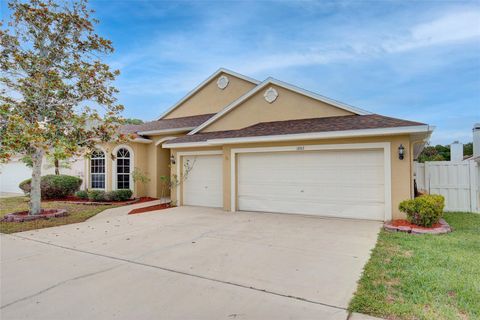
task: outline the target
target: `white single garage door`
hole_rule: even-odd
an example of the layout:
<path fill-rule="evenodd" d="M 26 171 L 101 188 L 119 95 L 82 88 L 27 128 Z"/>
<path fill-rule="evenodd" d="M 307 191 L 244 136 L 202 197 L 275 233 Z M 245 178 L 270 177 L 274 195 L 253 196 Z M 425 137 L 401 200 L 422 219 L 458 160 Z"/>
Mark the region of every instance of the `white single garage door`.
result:
<path fill-rule="evenodd" d="M 188 163 L 187 167 L 191 168 L 183 184 L 183 204 L 186 205 L 198 206 L 217 207 L 223 207 L 223 164 L 221 155 L 198 155 L 194 156 L 183 156 L 184 165 Z"/>
<path fill-rule="evenodd" d="M 379 220 L 385 220 L 384 163 L 383 150 L 329 150 L 322 151 L 279 152 L 265 153 L 239 153 L 238 158 L 238 210 L 305 214 L 323 216 Z"/>

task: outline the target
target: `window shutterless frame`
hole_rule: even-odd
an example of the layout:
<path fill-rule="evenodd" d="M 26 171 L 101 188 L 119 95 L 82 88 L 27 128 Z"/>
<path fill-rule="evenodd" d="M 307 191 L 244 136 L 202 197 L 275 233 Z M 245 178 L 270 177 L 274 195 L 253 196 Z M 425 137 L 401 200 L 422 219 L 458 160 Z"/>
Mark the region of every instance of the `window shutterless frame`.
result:
<path fill-rule="evenodd" d="M 95 149 L 92 153 L 90 157 L 89 164 L 89 185 L 91 189 L 95 189 L 104 190 L 106 187 L 106 155 L 104 151 L 99 149 Z"/>

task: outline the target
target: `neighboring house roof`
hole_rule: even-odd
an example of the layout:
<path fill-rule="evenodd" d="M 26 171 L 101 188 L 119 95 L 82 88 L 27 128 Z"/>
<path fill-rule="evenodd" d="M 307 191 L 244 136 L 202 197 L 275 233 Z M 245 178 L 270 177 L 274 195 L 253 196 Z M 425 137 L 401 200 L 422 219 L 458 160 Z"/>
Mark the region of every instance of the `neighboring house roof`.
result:
<path fill-rule="evenodd" d="M 371 114 L 371 112 L 352 106 L 315 93 L 270 77 L 234 101 L 205 122 L 187 134 L 192 135 L 202 130 L 241 104 L 256 93 L 269 85 L 275 85 L 292 91 L 339 108 L 359 115 L 366 115 Z"/>
<path fill-rule="evenodd" d="M 177 138 L 168 142 L 166 146 L 177 144 L 204 142 L 216 139 L 226 139 L 251 137 L 272 136 L 293 135 L 319 133 L 348 131 L 355 130 L 383 129 L 394 128 L 402 128 L 409 127 L 404 132 L 410 132 L 412 128 L 421 127 L 421 130 L 427 130 L 429 126 L 423 123 L 393 118 L 375 114 L 363 115 L 340 116 L 283 121 L 267 122 L 259 123 L 239 130 L 219 131 L 203 133 L 198 133 Z M 402 132 L 401 130 L 392 130 L 384 134 Z"/>
<path fill-rule="evenodd" d="M 204 122 L 215 114 L 205 114 L 203 115 L 192 116 L 170 119 L 165 119 L 148 122 L 138 125 L 124 125 L 120 127 L 120 133 L 127 134 L 131 134 L 144 135 L 166 133 L 179 132 L 183 132 L 191 130 L 200 124 Z"/>
<path fill-rule="evenodd" d="M 261 82 L 257 80 L 238 73 L 224 68 L 220 68 L 201 83 L 191 91 L 187 93 L 184 97 L 171 107 L 164 112 L 158 119 L 159 120 L 163 119 L 166 116 L 178 107 L 184 102 L 200 90 L 205 86 L 212 80 L 220 74 L 223 73 L 228 74 L 246 81 L 250 82 L 254 84 L 258 84 Z"/>

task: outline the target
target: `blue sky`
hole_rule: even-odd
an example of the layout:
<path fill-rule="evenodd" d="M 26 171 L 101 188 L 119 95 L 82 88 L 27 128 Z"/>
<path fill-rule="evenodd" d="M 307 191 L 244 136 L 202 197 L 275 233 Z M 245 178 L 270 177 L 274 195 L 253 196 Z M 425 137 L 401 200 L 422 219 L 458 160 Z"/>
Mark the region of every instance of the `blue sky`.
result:
<path fill-rule="evenodd" d="M 124 116 L 152 120 L 221 66 L 261 80 L 271 76 L 321 94 L 376 113 L 424 122 L 437 126 L 431 142 L 446 144 L 456 140 L 467 142 L 471 140 L 471 129 L 474 122 L 480 122 L 480 1 L 293 1 L 194 2 L 136 1 L 92 1 L 91 5 L 100 21 L 98 32 L 113 41 L 117 52 L 108 59 L 110 64 L 122 72 L 116 84 L 120 90 L 119 101 L 126 106 Z"/>

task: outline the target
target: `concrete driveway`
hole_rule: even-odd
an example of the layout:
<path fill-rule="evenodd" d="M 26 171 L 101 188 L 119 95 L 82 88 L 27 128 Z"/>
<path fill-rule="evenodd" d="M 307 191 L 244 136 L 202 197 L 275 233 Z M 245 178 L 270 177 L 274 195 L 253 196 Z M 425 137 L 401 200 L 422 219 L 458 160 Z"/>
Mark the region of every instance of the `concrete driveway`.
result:
<path fill-rule="evenodd" d="M 1 236 L 1 319 L 259 319 L 347 319 L 346 310 L 364 266 L 375 243 L 381 222 L 316 218 L 294 215 L 241 212 L 232 214 L 216 209 L 189 207 L 181 207 L 130 216 L 107 217 L 77 224 Z"/>

